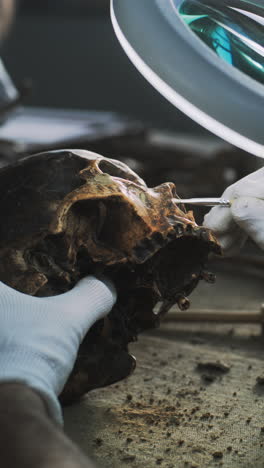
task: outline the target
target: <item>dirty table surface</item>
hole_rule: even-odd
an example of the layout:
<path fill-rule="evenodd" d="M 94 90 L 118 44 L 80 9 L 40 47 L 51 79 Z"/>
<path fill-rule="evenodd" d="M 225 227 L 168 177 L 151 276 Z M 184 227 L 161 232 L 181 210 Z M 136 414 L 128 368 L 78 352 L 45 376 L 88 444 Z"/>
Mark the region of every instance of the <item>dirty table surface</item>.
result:
<path fill-rule="evenodd" d="M 72 439 L 103 468 L 153 468 L 157 466 L 169 468 L 200 468 L 221 466 L 227 468 L 264 468 L 264 384 L 257 383 L 257 377 L 264 377 L 264 340 L 260 325 L 241 325 L 195 324 L 167 322 L 158 329 L 140 336 L 138 342 L 131 345 L 130 349 L 137 359 L 137 369 L 129 379 L 109 387 L 91 392 L 79 403 L 65 409 L 65 430 Z M 201 284 L 191 297 L 193 309 L 216 309 L 257 311 L 264 298 L 264 272 L 256 275 L 241 265 L 234 269 L 231 263 L 223 267 L 218 265 L 213 269 L 218 271 L 216 285 Z"/>

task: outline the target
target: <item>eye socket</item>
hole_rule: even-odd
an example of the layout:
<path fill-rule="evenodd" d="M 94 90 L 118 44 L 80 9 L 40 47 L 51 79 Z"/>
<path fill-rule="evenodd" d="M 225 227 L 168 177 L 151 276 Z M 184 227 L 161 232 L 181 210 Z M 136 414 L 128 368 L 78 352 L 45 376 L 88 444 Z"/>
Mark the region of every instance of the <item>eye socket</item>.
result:
<path fill-rule="evenodd" d="M 72 206 L 71 211 L 77 217 L 79 225 L 82 226 L 80 235 L 84 241 L 80 244 L 85 245 L 88 238 L 91 234 L 95 243 L 103 245 L 107 248 L 112 249 L 116 249 L 120 252 L 124 252 L 131 251 L 135 244 L 135 232 L 137 237 L 144 238 L 147 234 L 147 229 L 131 206 L 118 197 L 109 197 L 98 201 L 90 200 L 86 200 L 78 201 Z"/>

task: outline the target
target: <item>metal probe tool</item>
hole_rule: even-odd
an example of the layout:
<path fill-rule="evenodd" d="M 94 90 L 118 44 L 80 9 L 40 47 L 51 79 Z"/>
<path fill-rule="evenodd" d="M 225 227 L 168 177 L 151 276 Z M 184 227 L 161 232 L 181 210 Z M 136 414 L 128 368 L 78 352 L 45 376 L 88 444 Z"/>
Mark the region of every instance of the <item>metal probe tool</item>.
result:
<path fill-rule="evenodd" d="M 216 206 L 227 207 L 227 208 L 231 207 L 231 201 L 227 199 L 219 198 L 194 198 L 180 199 L 175 198 L 172 200 L 176 203 L 181 204 L 190 204 L 198 206 L 206 206 L 211 207 Z"/>

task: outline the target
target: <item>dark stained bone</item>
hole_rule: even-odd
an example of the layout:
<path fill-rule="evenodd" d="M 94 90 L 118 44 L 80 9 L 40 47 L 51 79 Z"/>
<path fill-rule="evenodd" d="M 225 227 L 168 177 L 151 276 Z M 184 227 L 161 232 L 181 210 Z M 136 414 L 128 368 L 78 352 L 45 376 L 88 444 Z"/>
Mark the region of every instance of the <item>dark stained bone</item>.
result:
<path fill-rule="evenodd" d="M 189 306 L 187 297 L 202 278 L 212 280 L 203 267 L 210 252 L 219 253 L 219 247 L 211 232 L 196 225 L 192 213 L 180 208 L 172 199 L 177 196 L 174 184 L 166 183 L 151 189 L 131 170 L 123 163 L 82 150 L 64 150 L 39 154 L 22 160 L 0 171 L 0 280 L 22 292 L 38 296 L 48 296 L 62 293 L 72 288 L 81 277 L 90 274 L 104 274 L 114 280 L 118 293 L 118 301 L 107 318 L 96 323 L 89 332 L 82 343 L 74 369 L 61 396 L 61 400 L 65 403 L 75 400 L 89 390 L 115 382 L 129 375 L 135 367 L 135 359 L 128 353 L 128 343 L 137 339 L 138 333 L 158 325 L 162 316 L 177 302 L 182 311 Z M 158 313 L 153 311 L 157 303 L 161 303 Z"/>

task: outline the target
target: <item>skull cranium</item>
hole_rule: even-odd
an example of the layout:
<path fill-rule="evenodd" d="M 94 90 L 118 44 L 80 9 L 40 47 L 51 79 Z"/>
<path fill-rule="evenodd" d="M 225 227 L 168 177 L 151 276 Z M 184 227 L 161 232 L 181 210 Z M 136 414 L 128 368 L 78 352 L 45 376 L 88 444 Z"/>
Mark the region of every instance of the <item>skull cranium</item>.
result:
<path fill-rule="evenodd" d="M 166 183 L 151 189 L 131 170 L 124 164 L 87 151 L 77 150 L 62 150 L 32 156 L 0 171 L 0 210 L 2 222 L 0 229 L 0 280 L 22 292 L 40 296 L 48 296 L 67 291 L 84 275 L 102 273 L 114 279 L 118 293 L 118 301 L 108 317 L 94 325 L 82 343 L 75 367 L 61 397 L 64 402 L 71 401 L 91 389 L 117 381 L 130 373 L 135 365 L 134 360 L 128 353 L 127 346 L 130 341 L 135 340 L 139 332 L 157 325 L 162 315 L 176 302 L 182 309 L 188 306 L 187 297 L 203 276 L 203 267 L 210 251 L 219 252 L 218 243 L 209 231 L 196 225 L 192 213 L 180 208 L 174 201 L 176 193 L 174 184 Z M 159 301 L 161 306 L 157 314 L 153 309 Z"/>

